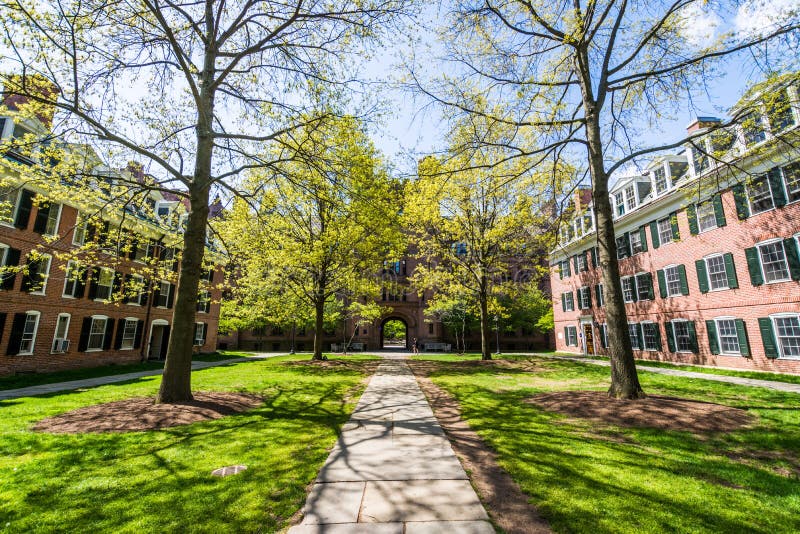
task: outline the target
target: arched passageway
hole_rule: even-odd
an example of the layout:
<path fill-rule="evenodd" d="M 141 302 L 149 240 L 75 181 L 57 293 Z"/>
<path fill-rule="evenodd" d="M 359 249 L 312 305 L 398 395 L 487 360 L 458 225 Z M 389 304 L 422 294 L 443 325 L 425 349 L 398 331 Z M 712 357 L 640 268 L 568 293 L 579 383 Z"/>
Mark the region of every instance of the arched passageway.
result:
<path fill-rule="evenodd" d="M 404 349 L 409 347 L 408 330 L 408 325 L 404 320 L 396 317 L 389 317 L 381 324 L 381 348 L 386 349 Z"/>

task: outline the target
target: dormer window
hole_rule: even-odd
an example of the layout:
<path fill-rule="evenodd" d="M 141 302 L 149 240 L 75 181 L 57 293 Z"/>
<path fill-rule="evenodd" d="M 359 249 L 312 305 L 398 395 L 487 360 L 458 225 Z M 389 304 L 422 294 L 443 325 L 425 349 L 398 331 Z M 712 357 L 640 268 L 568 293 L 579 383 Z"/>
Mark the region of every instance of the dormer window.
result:
<path fill-rule="evenodd" d="M 625 207 L 627 212 L 632 211 L 636 206 L 636 197 L 634 188 L 633 184 L 624 189 L 625 201 Z"/>
<path fill-rule="evenodd" d="M 622 192 L 614 193 L 614 199 L 615 211 L 617 218 L 625 214 L 625 208 L 624 197 Z"/>
<path fill-rule="evenodd" d="M 750 112 L 744 116 L 741 123 L 745 146 L 749 147 L 765 140 L 766 138 L 766 134 L 760 116 L 755 112 Z"/>
<path fill-rule="evenodd" d="M 661 167 L 656 168 L 653 174 L 654 178 L 656 193 L 658 195 L 665 193 L 669 189 L 669 185 L 667 179 L 666 170 L 664 166 L 659 166 Z"/>
<path fill-rule="evenodd" d="M 699 141 L 691 147 L 692 160 L 695 176 L 699 175 L 709 168 L 710 162 L 703 141 Z"/>
<path fill-rule="evenodd" d="M 784 89 L 771 96 L 771 98 L 766 104 L 768 121 L 769 119 L 770 129 L 773 134 L 779 133 L 795 124 L 795 118 L 794 118 L 791 104 L 787 90 Z"/>

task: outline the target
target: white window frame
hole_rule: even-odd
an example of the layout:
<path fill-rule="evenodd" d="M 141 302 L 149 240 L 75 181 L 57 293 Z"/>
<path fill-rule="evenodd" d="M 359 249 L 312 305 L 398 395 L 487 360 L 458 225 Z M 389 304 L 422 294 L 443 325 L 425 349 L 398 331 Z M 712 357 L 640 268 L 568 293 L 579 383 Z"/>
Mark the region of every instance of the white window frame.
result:
<path fill-rule="evenodd" d="M 34 310 L 25 311 L 26 315 L 26 320 L 23 329 L 22 337 L 20 339 L 20 349 L 17 355 L 32 355 L 35 350 L 35 344 L 38 333 L 38 327 L 40 323 L 41 316 L 41 312 Z M 28 320 L 31 316 L 35 317 L 33 332 L 29 340 L 30 348 L 23 351 L 22 344 L 26 342 L 26 335 L 25 330 L 28 324 Z"/>
<path fill-rule="evenodd" d="M 703 260 L 704 260 L 709 291 L 721 291 L 730 289 L 727 270 L 725 264 L 724 255 L 720 253 L 716 253 L 704 257 Z M 713 284 L 712 273 L 709 261 L 719 259 L 722 263 L 722 273 L 724 276 L 724 287 L 719 287 L 715 288 Z"/>
<path fill-rule="evenodd" d="M 800 325 L 800 313 L 778 313 L 769 315 L 769 318 L 772 324 L 773 331 L 779 359 L 792 360 L 800 360 L 800 356 L 786 356 L 783 347 L 776 322 L 777 319 L 788 319 L 793 318 L 797 320 Z"/>
<path fill-rule="evenodd" d="M 638 295 L 637 290 L 637 286 L 635 276 L 624 276 L 620 278 L 623 295 L 623 299 L 625 303 L 632 303 L 636 301 L 635 299 Z M 628 299 L 626 292 L 625 284 L 626 280 L 631 282 L 631 292 L 632 298 Z"/>
<path fill-rule="evenodd" d="M 133 350 L 135 345 L 136 329 L 138 322 L 138 318 L 134 317 L 126 317 L 121 321 L 124 321 L 122 328 L 121 333 L 122 338 L 120 342 L 120 346 L 119 350 Z M 128 328 L 129 324 L 133 324 L 133 331 L 129 337 L 130 346 L 126 346 L 126 336 L 128 332 Z"/>
<path fill-rule="evenodd" d="M 71 282 L 70 277 L 70 271 L 73 266 L 81 267 L 80 262 L 73 260 L 68 260 L 67 264 L 65 268 L 65 274 L 64 285 L 62 289 L 62 298 L 73 299 L 78 298 L 71 294 L 67 293 L 67 285 Z M 73 284 L 78 284 L 78 279 L 72 280 Z M 73 287 L 73 294 L 74 292 L 74 285 Z M 83 267 L 84 269 L 87 267 Z"/>
<path fill-rule="evenodd" d="M 69 329 L 71 322 L 71 314 L 67 313 L 59 313 L 56 320 L 54 332 L 53 342 L 51 346 L 51 354 L 56 353 L 62 353 L 65 351 L 55 351 L 55 344 L 57 340 L 68 340 Z M 66 325 L 63 333 L 63 337 L 59 337 L 58 328 L 62 318 L 66 318 Z"/>
<path fill-rule="evenodd" d="M 16 192 L 13 197 L 13 200 L 9 199 L 8 201 L 11 205 L 11 211 L 9 216 L 9 220 L 0 219 L 0 225 L 10 227 L 14 227 L 14 222 L 16 219 L 17 212 L 19 207 L 20 196 L 22 191 L 22 187 L 7 186 L 8 189 L 14 189 Z"/>
<path fill-rule="evenodd" d="M 142 300 L 147 293 L 147 288 L 145 285 L 145 280 L 143 276 L 139 275 L 132 275 L 130 280 L 134 280 L 137 285 L 141 285 L 142 289 L 137 295 L 134 300 L 129 297 L 127 304 L 135 306 L 142 306 Z"/>
<path fill-rule="evenodd" d="M 642 350 L 642 347 L 639 346 L 639 327 L 638 323 L 634 323 L 628 322 L 627 325 L 628 334 L 631 344 L 632 350 Z M 630 331 L 633 326 L 634 332 Z"/>
<path fill-rule="evenodd" d="M 99 267 L 100 271 L 98 274 L 96 285 L 97 288 L 94 301 L 107 301 L 111 299 L 113 293 L 114 281 L 115 275 L 116 273 L 114 269 L 103 267 Z M 110 286 L 100 285 L 101 276 L 105 273 L 110 273 Z M 108 297 L 98 297 L 96 293 L 99 293 L 101 287 L 108 287 Z"/>
<path fill-rule="evenodd" d="M 790 271 L 785 247 L 781 238 L 775 238 L 758 243 L 755 245 L 758 255 L 759 263 L 764 281 L 765 284 L 781 283 L 791 281 L 791 273 Z M 766 272 L 762 254 L 761 247 L 772 245 L 774 244 L 779 244 L 783 253 L 783 263 L 786 274 L 785 278 L 774 280 L 767 280 L 767 274 Z"/>
<path fill-rule="evenodd" d="M 662 164 L 657 168 L 653 170 L 653 191 L 655 192 L 655 196 L 660 196 L 670 191 L 670 182 L 669 175 L 667 171 L 666 165 Z M 663 174 L 664 184 L 664 189 L 660 191 L 658 185 L 659 181 L 659 171 Z"/>
<path fill-rule="evenodd" d="M 78 211 L 76 214 L 76 221 L 73 229 L 72 244 L 76 246 L 81 246 L 85 244 L 86 234 L 87 229 L 88 219 L 83 212 Z M 79 235 L 81 239 L 77 239 Z"/>
<path fill-rule="evenodd" d="M 695 212 L 697 223 L 698 233 L 702 233 L 713 230 L 719 228 L 715 209 L 713 201 L 708 200 L 703 202 L 696 204 L 695 208 Z M 704 208 L 709 207 L 713 218 L 713 226 L 708 227 L 704 227 L 701 223 L 702 219 L 701 214 L 701 207 Z"/>
<path fill-rule="evenodd" d="M 673 338 L 675 345 L 676 353 L 692 353 L 691 346 L 687 349 L 681 349 L 677 332 L 676 327 L 675 327 L 677 323 L 683 323 L 687 325 L 687 334 L 689 334 L 688 326 L 689 320 L 685 319 L 674 319 L 670 321 L 670 327 L 672 328 Z M 690 336 L 689 338 L 690 342 L 691 340 Z"/>
<path fill-rule="evenodd" d="M 666 288 L 667 297 L 674 297 L 682 295 L 681 288 L 680 272 L 677 265 L 673 264 L 664 267 L 663 269 Z M 670 291 L 670 280 L 667 272 L 674 269 L 677 280 L 677 292 L 674 293 Z"/>
<path fill-rule="evenodd" d="M 46 259 L 47 263 L 47 270 L 39 270 L 38 275 L 42 277 L 41 288 L 30 292 L 31 295 L 46 295 L 46 290 L 50 275 L 50 271 L 52 264 L 52 256 L 48 254 L 39 254 L 40 262 Z"/>
<path fill-rule="evenodd" d="M 93 315 L 91 317 L 92 321 L 91 321 L 88 335 L 86 352 L 100 352 L 104 350 L 106 331 L 107 326 L 109 317 L 104 315 Z M 96 321 L 103 321 L 102 336 L 100 339 L 100 346 L 97 348 L 91 348 L 92 339 L 92 335 L 96 336 L 98 334 L 92 332 Z"/>
<path fill-rule="evenodd" d="M 603 307 L 605 303 L 604 296 L 604 284 L 600 283 L 596 285 L 600 287 L 599 291 L 598 302 L 598 307 Z"/>
<path fill-rule="evenodd" d="M 674 242 L 674 235 L 672 229 L 672 220 L 670 216 L 657 220 L 657 226 L 659 242 L 662 246 L 666 244 Z M 665 232 L 662 228 L 662 223 L 666 223 L 669 236 L 669 238 L 665 240 Z"/>
<path fill-rule="evenodd" d="M 48 219 L 46 223 L 45 228 L 44 235 L 49 236 L 54 236 L 58 235 L 59 228 L 63 205 L 60 203 L 51 203 L 49 208 L 48 215 Z M 49 228 L 51 222 L 53 219 L 53 211 L 56 206 L 57 208 L 54 223 L 54 227 L 51 232 Z"/>
<path fill-rule="evenodd" d="M 780 168 L 782 185 L 785 193 L 787 204 L 795 203 L 796 202 L 800 202 L 800 195 L 797 199 L 793 200 L 790 197 L 788 177 L 786 169 L 790 168 L 794 168 L 797 178 L 798 182 L 798 187 L 800 187 L 800 160 L 791 163 Z"/>
<path fill-rule="evenodd" d="M 578 291 L 578 305 L 580 310 L 590 309 L 591 306 L 589 305 L 591 301 L 591 286 L 582 286 Z M 585 294 L 588 297 L 585 299 L 583 298 Z M 584 307 L 584 301 L 585 300 L 587 305 Z"/>
<path fill-rule="evenodd" d="M 741 347 L 738 336 L 738 332 L 736 328 L 736 317 L 730 316 L 721 316 L 713 319 L 715 325 L 718 348 L 721 355 L 738 356 L 742 356 Z M 728 321 L 733 323 L 733 330 L 734 334 L 733 336 L 736 340 L 736 344 L 738 348 L 738 351 L 726 351 L 724 348 L 722 338 L 722 330 L 719 323 L 723 321 Z M 731 337 L 730 335 L 725 337 Z"/>
<path fill-rule="evenodd" d="M 567 329 L 565 342 L 566 346 L 572 346 L 577 347 L 578 343 L 577 326 L 571 325 L 566 326 Z M 574 343 L 570 343 L 570 333 L 574 332 Z"/>
<path fill-rule="evenodd" d="M 207 324 L 203 322 L 195 322 L 195 330 L 194 335 L 193 346 L 204 346 L 203 337 L 205 333 L 207 328 Z M 200 336 L 198 339 L 198 332 Z"/>
<path fill-rule="evenodd" d="M 639 230 L 635 230 L 629 233 L 629 244 L 631 256 L 644 252 L 644 249 L 640 231 Z M 636 240 L 636 244 L 638 245 L 638 250 L 634 243 L 634 239 Z"/>
<path fill-rule="evenodd" d="M 154 303 L 154 307 L 166 309 L 168 307 L 169 299 L 169 293 L 171 284 L 167 281 L 161 280 L 160 281 L 158 301 Z M 160 302 L 162 298 L 164 298 L 164 303 L 163 306 Z M 166 285 L 166 294 L 164 291 Z"/>
<path fill-rule="evenodd" d="M 634 281 L 634 287 L 637 301 L 648 300 L 652 300 L 652 298 L 642 298 L 641 294 L 641 290 L 643 285 L 639 283 L 639 278 L 643 275 L 650 273 L 642 271 L 633 275 Z M 654 298 L 654 295 L 651 296 Z M 652 283 L 652 276 L 651 281 Z"/>
<path fill-rule="evenodd" d="M 577 255 L 576 254 L 577 262 L 577 269 L 579 273 L 588 269 L 586 254 L 582 253 Z"/>
<path fill-rule="evenodd" d="M 208 301 L 210 307 L 211 297 L 210 291 L 206 290 L 200 290 L 198 296 L 198 304 Z M 210 313 L 203 310 L 198 310 L 197 313 L 205 314 Z"/>
<path fill-rule="evenodd" d="M 648 342 L 647 335 L 645 330 L 645 326 L 649 326 L 651 325 L 657 329 L 658 329 L 658 324 L 652 321 L 640 321 L 640 327 L 641 329 L 643 346 L 641 350 L 648 351 L 658 351 L 659 349 L 656 343 L 652 348 L 648 346 Z"/>
<path fill-rule="evenodd" d="M 771 182 L 767 174 L 764 174 L 745 184 L 747 193 L 748 207 L 751 215 L 755 215 L 771 211 L 775 209 L 775 202 Z M 763 180 L 769 193 L 769 197 L 771 206 L 769 208 L 757 211 L 754 207 L 753 200 L 753 196 L 751 190 L 754 182 Z"/>
<path fill-rule="evenodd" d="M 613 194 L 614 212 L 614 218 L 619 218 L 627 213 L 625 205 L 625 197 L 623 192 L 620 191 Z M 620 207 L 623 208 L 620 213 Z"/>
<path fill-rule="evenodd" d="M 564 295 L 564 307 L 567 312 L 575 311 L 575 305 L 573 292 L 565 292 L 561 295 Z M 566 299 L 568 295 L 569 299 Z"/>
<path fill-rule="evenodd" d="M 631 184 L 623 190 L 624 196 L 626 214 L 634 211 L 638 203 L 635 184 Z"/>

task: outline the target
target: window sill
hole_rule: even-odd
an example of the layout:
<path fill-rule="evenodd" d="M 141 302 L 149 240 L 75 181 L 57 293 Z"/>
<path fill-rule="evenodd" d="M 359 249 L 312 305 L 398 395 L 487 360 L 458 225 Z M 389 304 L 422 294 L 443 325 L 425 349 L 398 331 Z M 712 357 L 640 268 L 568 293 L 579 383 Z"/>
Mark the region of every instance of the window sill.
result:
<path fill-rule="evenodd" d="M 46 293 L 43 291 L 37 291 L 35 292 L 29 292 L 29 295 L 44 296 L 46 296 Z"/>
<path fill-rule="evenodd" d="M 773 206 L 774 207 L 770 208 L 760 211 L 756 212 L 751 209 L 753 208 L 750 208 L 750 213 L 749 217 L 751 217 L 776 210 L 777 209 Z"/>
<path fill-rule="evenodd" d="M 32 350 L 31 352 L 20 352 L 15 355 L 17 356 L 29 356 L 33 355 L 33 354 Z"/>
<path fill-rule="evenodd" d="M 62 298 L 66 299 L 70 299 L 73 300 L 78 298 L 73 295 L 66 294 L 62 294 Z"/>
<path fill-rule="evenodd" d="M 729 287 L 726 287 L 722 288 L 710 288 L 708 292 L 710 293 L 717 292 L 726 291 L 732 289 Z"/>
<path fill-rule="evenodd" d="M 96 348 L 92 349 L 87 348 L 84 352 L 88 353 L 97 352 L 103 352 L 104 349 L 100 348 Z"/>
<path fill-rule="evenodd" d="M 765 281 L 764 284 L 767 285 L 777 284 L 781 283 L 790 282 L 794 281 L 790 278 L 786 278 L 788 279 L 775 280 L 771 281 Z"/>
<path fill-rule="evenodd" d="M 740 358 L 744 356 L 740 353 L 721 353 L 717 355 L 719 356 L 732 357 Z"/>
<path fill-rule="evenodd" d="M 718 225 L 711 228 L 703 229 L 698 229 L 698 235 L 712 231 L 721 228 Z"/>

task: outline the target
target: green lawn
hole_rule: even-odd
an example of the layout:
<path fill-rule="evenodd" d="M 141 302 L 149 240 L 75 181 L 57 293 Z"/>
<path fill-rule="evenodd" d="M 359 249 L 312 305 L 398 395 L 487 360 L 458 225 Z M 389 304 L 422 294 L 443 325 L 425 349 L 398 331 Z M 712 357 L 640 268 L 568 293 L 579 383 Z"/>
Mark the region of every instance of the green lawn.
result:
<path fill-rule="evenodd" d="M 31 432 L 29 427 L 41 418 L 89 405 L 156 393 L 160 377 L 151 377 L 84 390 L 0 402 L 0 531 L 7 532 L 276 532 L 304 503 L 306 486 L 314 479 L 360 393 L 368 357 L 348 358 L 345 365 L 308 364 L 308 358 L 294 359 L 283 357 L 211 368 L 193 373 L 193 386 L 196 391 L 246 391 L 264 396 L 265 405 L 241 415 L 161 431 L 111 434 L 51 435 Z M 223 478 L 209 476 L 212 469 L 233 464 L 245 464 L 250 468 L 240 475 Z"/>
<path fill-rule="evenodd" d="M 572 362 L 531 358 L 536 368 L 525 362 L 460 363 L 453 355 L 424 357 L 437 363 L 432 379 L 458 398 L 467 421 L 499 455 L 500 461 L 558 532 L 753 532 L 776 533 L 800 532 L 800 395 L 648 373 L 639 375 L 645 392 L 712 402 L 743 409 L 759 418 L 756 426 L 727 433 L 698 436 L 685 432 L 615 427 L 547 412 L 523 400 L 537 393 L 566 389 L 605 390 L 608 386 L 608 368 Z"/>

